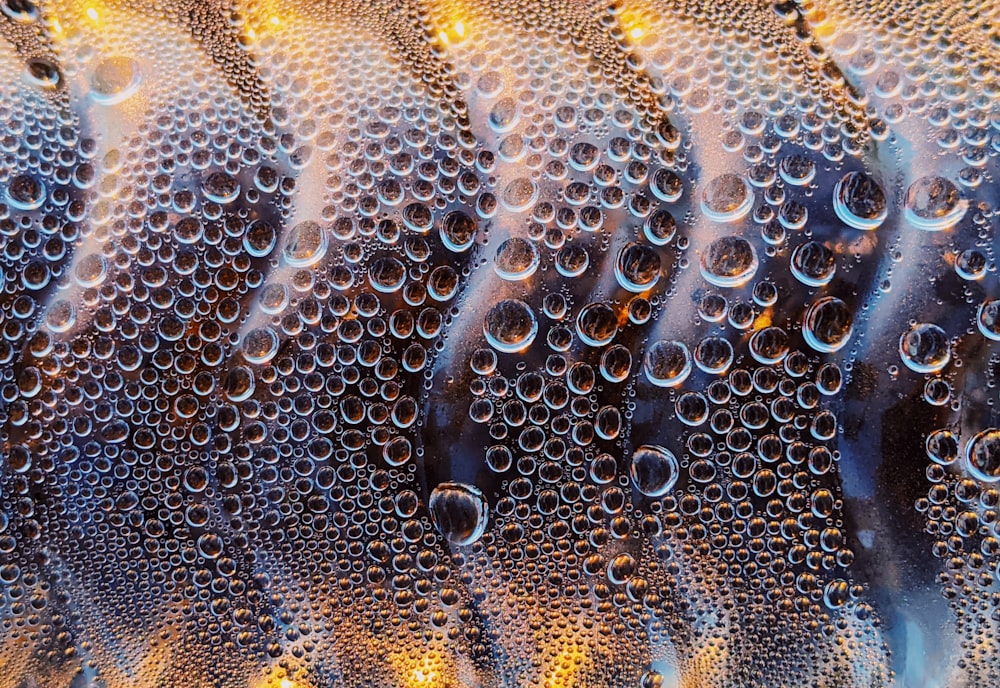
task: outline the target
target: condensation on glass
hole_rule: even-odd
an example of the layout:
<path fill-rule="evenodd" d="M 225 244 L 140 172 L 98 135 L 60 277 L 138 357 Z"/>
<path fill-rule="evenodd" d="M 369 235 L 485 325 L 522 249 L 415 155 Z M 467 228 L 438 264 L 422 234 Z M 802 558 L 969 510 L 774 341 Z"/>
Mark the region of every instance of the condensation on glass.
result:
<path fill-rule="evenodd" d="M 0 688 L 495 688 L 983 687 L 1000 685 L 1000 413 L 1000 299 L 996 238 L 1000 141 L 1000 7 L 995 0 L 722 2 L 671 0 L 376 0 L 0 0 Z"/>

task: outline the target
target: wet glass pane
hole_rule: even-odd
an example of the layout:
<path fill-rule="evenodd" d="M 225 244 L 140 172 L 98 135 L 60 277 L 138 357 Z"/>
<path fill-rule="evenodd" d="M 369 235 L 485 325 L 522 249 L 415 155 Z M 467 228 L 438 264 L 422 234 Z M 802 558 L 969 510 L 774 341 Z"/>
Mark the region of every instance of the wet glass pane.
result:
<path fill-rule="evenodd" d="M 1000 685 L 1000 285 L 996 267 L 1000 161 L 1000 7 L 996 0 L 800 1 L 562 0 L 0 0 L 0 688 L 782 688 L 985 688 Z"/>

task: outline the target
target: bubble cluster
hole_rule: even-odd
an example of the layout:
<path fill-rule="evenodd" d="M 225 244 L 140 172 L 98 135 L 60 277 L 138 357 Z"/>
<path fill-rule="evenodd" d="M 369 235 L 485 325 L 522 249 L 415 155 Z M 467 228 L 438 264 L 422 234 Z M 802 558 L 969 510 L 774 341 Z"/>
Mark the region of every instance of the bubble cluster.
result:
<path fill-rule="evenodd" d="M 550 687 L 996 685 L 1000 680 L 996 588 L 1000 574 L 1000 432 L 997 427 L 1000 315 L 995 242 L 1000 116 L 995 8 L 958 3 L 514 2 L 263 2 L 0 0 L 0 668 L 0 685 L 79 688 L 387 686 Z"/>

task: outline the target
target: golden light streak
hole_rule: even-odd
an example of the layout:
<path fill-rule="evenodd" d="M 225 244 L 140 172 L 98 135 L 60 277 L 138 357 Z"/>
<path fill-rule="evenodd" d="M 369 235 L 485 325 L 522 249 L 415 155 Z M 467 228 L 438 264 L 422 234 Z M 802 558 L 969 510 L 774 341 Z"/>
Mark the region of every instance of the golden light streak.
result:
<path fill-rule="evenodd" d="M 420 665 L 414 668 L 412 675 L 412 681 L 414 685 L 421 686 L 430 686 L 438 675 L 434 668 L 434 663 L 430 657 L 425 657 Z"/>
<path fill-rule="evenodd" d="M 641 41 L 650 31 L 649 20 L 633 10 L 627 10 L 620 15 L 620 23 L 623 31 L 630 41 L 635 42 Z"/>
<path fill-rule="evenodd" d="M 467 36 L 467 27 L 463 19 L 454 19 L 449 21 L 446 27 L 439 30 L 437 36 L 440 43 L 446 46 L 452 44 L 457 44 L 463 42 Z"/>
<path fill-rule="evenodd" d="M 545 675 L 544 688 L 567 688 L 575 684 L 574 679 L 580 664 L 584 658 L 582 653 L 569 647 L 560 650 L 559 655 Z"/>

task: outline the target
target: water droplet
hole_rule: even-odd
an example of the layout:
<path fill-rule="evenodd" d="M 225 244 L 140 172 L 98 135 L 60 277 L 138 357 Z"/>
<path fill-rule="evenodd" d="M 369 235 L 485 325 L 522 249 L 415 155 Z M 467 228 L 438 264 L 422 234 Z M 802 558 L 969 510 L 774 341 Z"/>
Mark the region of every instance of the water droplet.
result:
<path fill-rule="evenodd" d="M 432 490 L 428 503 L 428 509 L 435 527 L 453 545 L 464 546 L 472 544 L 481 538 L 485 531 L 488 520 L 488 509 L 486 500 L 481 491 L 474 486 L 453 482 L 447 482 L 439 485 Z"/>
<path fill-rule="evenodd" d="M 873 230 L 879 227 L 887 217 L 887 203 L 883 190 L 873 178 L 861 172 L 849 172 L 835 185 L 833 203 L 836 215 L 848 226 L 862 230 Z"/>
<path fill-rule="evenodd" d="M 488 343 L 498 351 L 505 353 L 512 353 L 524 350 L 531 344 L 538 332 L 538 324 L 534 314 L 529 306 L 522 301 L 514 299 L 507 299 L 491 307 L 484 320 L 483 330 Z"/>
<path fill-rule="evenodd" d="M 1000 429 L 994 428 L 989 428 L 978 433 L 967 442 L 965 452 L 965 457 L 969 471 L 976 479 L 991 483 L 1000 481 Z"/>
<path fill-rule="evenodd" d="M 925 176 L 910 184 L 906 194 L 904 215 L 907 221 L 913 226 L 926 231 L 941 231 L 955 225 L 964 216 L 969 203 L 962 199 L 958 189 L 950 180 L 936 176 Z"/>
<path fill-rule="evenodd" d="M 943 329 L 934 324 L 923 323 L 915 325 L 902 335 L 899 341 L 899 353 L 904 364 L 913 371 L 919 373 L 936 373 L 943 369 L 950 361 L 950 345 L 946 334 Z"/>
<path fill-rule="evenodd" d="M 803 336 L 807 344 L 817 351 L 824 353 L 831 353 L 839 350 L 845 346 L 850 338 L 853 331 L 853 314 L 844 302 L 834 297 L 823 297 L 809 306 L 803 317 Z"/>
<path fill-rule="evenodd" d="M 679 467 L 677 459 L 672 452 L 660 446 L 652 445 L 642 445 L 636 449 L 632 456 L 630 472 L 632 480 L 638 490 L 644 495 L 655 498 L 664 496 L 674 487 L 679 475 Z"/>
<path fill-rule="evenodd" d="M 648 349 L 644 358 L 644 371 L 647 378 L 652 384 L 662 387 L 674 387 L 680 385 L 689 375 L 693 367 L 692 358 L 687 346 L 678 341 L 660 340 L 652 344 Z"/>
<path fill-rule="evenodd" d="M 710 219 L 717 222 L 734 222 L 743 218 L 752 210 L 754 202 L 754 196 L 752 188 L 747 180 L 737 174 L 725 173 L 708 182 L 702 193 L 701 202 L 702 212 Z"/>

